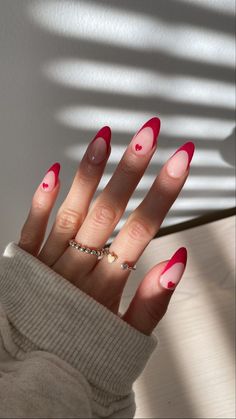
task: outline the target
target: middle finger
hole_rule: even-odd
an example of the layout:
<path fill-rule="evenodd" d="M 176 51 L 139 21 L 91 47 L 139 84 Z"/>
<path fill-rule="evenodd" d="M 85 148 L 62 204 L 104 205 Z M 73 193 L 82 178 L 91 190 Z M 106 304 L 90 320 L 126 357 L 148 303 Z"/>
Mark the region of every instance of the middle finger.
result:
<path fill-rule="evenodd" d="M 143 175 L 156 149 L 157 138 L 160 130 L 160 118 L 154 117 L 144 124 L 133 138 L 126 150 L 112 177 L 101 194 L 96 199 L 93 203 L 86 217 L 75 238 L 75 240 L 89 248 L 102 248 L 114 230 L 122 215 L 132 194 Z M 97 264 L 97 260 L 96 256 L 85 254 L 77 251 L 69 246 L 62 256 L 52 268 L 72 282 L 78 284 L 93 268 Z"/>

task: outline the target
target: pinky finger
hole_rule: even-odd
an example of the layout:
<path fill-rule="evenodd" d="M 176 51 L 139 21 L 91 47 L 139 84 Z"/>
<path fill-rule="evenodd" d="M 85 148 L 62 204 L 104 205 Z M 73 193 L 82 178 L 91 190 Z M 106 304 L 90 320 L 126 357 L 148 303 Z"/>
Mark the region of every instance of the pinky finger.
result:
<path fill-rule="evenodd" d="M 32 201 L 30 211 L 21 231 L 20 238 L 18 245 L 24 250 L 33 255 L 37 256 L 43 241 L 49 217 L 59 191 L 60 183 L 59 179 L 60 163 L 56 163 L 50 167 L 46 173 L 42 181 L 35 192 Z"/>
<path fill-rule="evenodd" d="M 185 247 L 180 247 L 174 254 L 169 261 L 160 263 L 152 268 L 147 274 L 139 286 L 134 297 L 127 310 L 121 318 L 135 328 L 146 335 L 150 335 L 166 312 L 172 295 L 175 288 L 182 276 L 184 272 L 187 260 L 187 251 Z"/>

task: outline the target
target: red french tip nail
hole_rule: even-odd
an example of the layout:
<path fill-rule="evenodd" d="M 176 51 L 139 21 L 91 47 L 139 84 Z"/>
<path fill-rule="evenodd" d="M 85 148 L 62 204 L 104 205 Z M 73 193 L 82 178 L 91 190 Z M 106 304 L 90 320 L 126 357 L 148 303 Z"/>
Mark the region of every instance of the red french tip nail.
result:
<path fill-rule="evenodd" d="M 176 155 L 175 154 L 182 150 L 187 152 L 189 161 L 188 162 L 187 170 L 190 164 L 195 150 L 195 146 L 193 142 L 187 142 L 184 144 L 176 150 L 176 152 L 172 155 Z"/>
<path fill-rule="evenodd" d="M 181 247 L 176 251 L 167 264 L 164 269 L 161 273 L 161 275 L 166 271 L 172 266 L 176 263 L 183 263 L 185 267 L 187 260 L 187 250 L 185 247 Z"/>
<path fill-rule="evenodd" d="M 48 192 L 51 192 L 56 186 L 58 182 L 58 180 L 60 169 L 60 164 L 57 162 L 56 162 L 49 168 L 45 174 L 43 179 L 40 185 L 41 190 Z M 53 176 L 52 174 L 51 172 L 53 172 Z"/>
<path fill-rule="evenodd" d="M 152 147 L 156 144 L 158 136 L 160 130 L 161 122 L 159 118 L 157 117 L 153 117 L 144 124 L 139 130 L 136 135 L 143 129 L 147 127 L 150 127 L 153 131 L 153 143 Z"/>
<path fill-rule="evenodd" d="M 160 127 L 161 123 L 159 118 L 158 117 L 154 117 L 152 118 L 145 123 L 142 128 L 147 127 L 151 127 L 154 133 L 154 137 L 157 137 L 159 133 L 160 129 Z"/>
<path fill-rule="evenodd" d="M 94 142 L 98 137 L 102 137 L 106 142 L 107 148 L 107 152 L 108 152 L 111 139 L 111 130 L 109 126 L 104 126 L 98 131 L 92 142 Z"/>
<path fill-rule="evenodd" d="M 47 173 L 51 171 L 53 171 L 55 175 L 55 186 L 56 186 L 58 179 L 59 174 L 61 166 L 60 167 L 60 163 L 57 162 L 55 163 L 48 169 Z"/>

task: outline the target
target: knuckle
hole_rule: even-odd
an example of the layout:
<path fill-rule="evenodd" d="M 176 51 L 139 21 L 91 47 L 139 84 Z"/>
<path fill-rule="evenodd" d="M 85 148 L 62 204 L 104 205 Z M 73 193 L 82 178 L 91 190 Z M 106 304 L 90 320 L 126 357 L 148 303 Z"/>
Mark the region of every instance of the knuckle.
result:
<path fill-rule="evenodd" d="M 89 164 L 86 168 L 86 170 L 80 172 L 78 177 L 80 185 L 83 186 L 87 187 L 91 184 L 91 180 L 94 178 L 94 172 L 93 167 L 91 168 L 90 169 Z"/>
<path fill-rule="evenodd" d="M 20 243 L 20 246 L 25 247 L 31 246 L 35 239 L 35 235 L 33 231 L 31 230 L 25 229 L 23 226 L 23 229 L 21 231 L 19 243 Z"/>
<path fill-rule="evenodd" d="M 129 237 L 133 240 L 140 241 L 142 242 L 150 240 L 150 238 L 154 236 L 153 235 L 150 228 L 148 224 L 145 220 L 140 218 L 136 218 L 136 219 L 131 220 L 127 227 L 127 233 Z"/>
<path fill-rule="evenodd" d="M 34 199 L 36 198 L 33 198 L 32 203 L 32 211 L 33 211 L 37 213 L 44 213 L 48 211 L 45 204 L 45 201 L 40 199 L 41 198 Z"/>
<path fill-rule="evenodd" d="M 56 225 L 59 230 L 64 231 L 73 231 L 77 230 L 79 224 L 82 218 L 82 215 L 78 212 L 77 211 L 72 209 L 67 208 L 62 210 L 58 213 L 58 214 L 56 218 Z"/>
<path fill-rule="evenodd" d="M 132 175 L 137 174 L 137 168 L 134 163 L 131 162 L 133 161 L 128 161 L 123 159 L 120 163 L 119 168 L 124 174 L 128 176 Z"/>
<path fill-rule="evenodd" d="M 107 204 L 102 204 L 104 205 L 97 205 L 94 209 L 92 215 L 93 224 L 98 225 L 106 226 L 114 223 L 117 217 L 116 212 L 113 207 Z"/>

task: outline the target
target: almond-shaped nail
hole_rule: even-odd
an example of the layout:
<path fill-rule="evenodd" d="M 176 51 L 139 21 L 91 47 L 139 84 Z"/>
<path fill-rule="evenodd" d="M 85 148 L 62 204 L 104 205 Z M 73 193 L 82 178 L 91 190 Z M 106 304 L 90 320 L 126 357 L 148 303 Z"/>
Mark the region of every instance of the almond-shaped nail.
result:
<path fill-rule="evenodd" d="M 156 117 L 153 117 L 143 125 L 133 138 L 131 142 L 132 151 L 137 155 L 146 155 L 156 144 L 158 136 L 160 129 L 160 119 Z"/>
<path fill-rule="evenodd" d="M 57 162 L 50 167 L 46 173 L 40 185 L 41 189 L 47 192 L 49 192 L 53 190 L 57 184 L 58 182 L 58 178 L 60 170 L 60 164 Z"/>
<path fill-rule="evenodd" d="M 174 254 L 168 262 L 161 274 L 160 279 L 160 283 L 165 289 L 174 290 L 176 286 L 179 282 L 184 272 L 187 260 L 187 249 L 184 247 L 180 247 Z"/>
<path fill-rule="evenodd" d="M 166 166 L 169 176 L 175 178 L 179 178 L 183 176 L 188 168 L 192 159 L 194 153 L 195 147 L 193 142 L 187 142 L 179 148 L 177 150 L 171 157 L 168 161 Z"/>
<path fill-rule="evenodd" d="M 90 144 L 88 148 L 88 157 L 91 163 L 96 164 L 100 164 L 106 158 L 109 151 L 109 147 L 111 138 L 111 131 L 109 127 L 108 126 L 104 126 L 104 127 L 100 129 Z"/>

